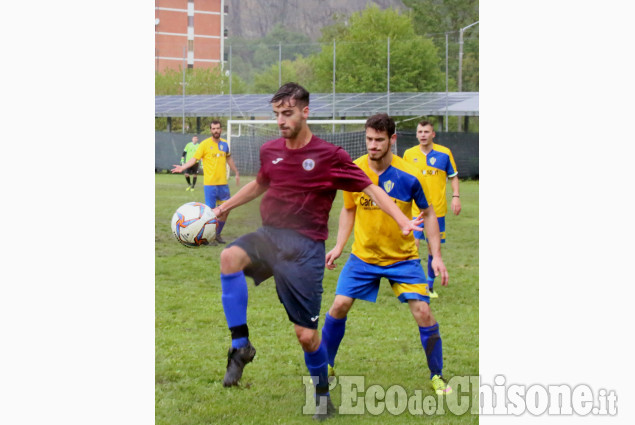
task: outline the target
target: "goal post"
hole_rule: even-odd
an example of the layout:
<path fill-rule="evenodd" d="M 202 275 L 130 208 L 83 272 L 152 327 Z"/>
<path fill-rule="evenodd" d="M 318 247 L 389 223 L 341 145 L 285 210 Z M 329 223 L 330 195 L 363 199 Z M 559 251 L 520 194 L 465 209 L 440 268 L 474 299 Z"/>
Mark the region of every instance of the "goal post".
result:
<path fill-rule="evenodd" d="M 276 120 L 227 120 L 227 139 L 232 156 L 241 174 L 250 175 L 256 175 L 260 167 L 259 155 L 261 146 L 266 142 L 280 137 L 280 132 Z M 311 119 L 307 121 L 312 133 L 318 137 L 346 150 L 353 160 L 367 153 L 365 142 L 365 131 L 364 126 L 367 120 L 323 120 Z M 392 151 L 396 154 L 396 145 Z"/>

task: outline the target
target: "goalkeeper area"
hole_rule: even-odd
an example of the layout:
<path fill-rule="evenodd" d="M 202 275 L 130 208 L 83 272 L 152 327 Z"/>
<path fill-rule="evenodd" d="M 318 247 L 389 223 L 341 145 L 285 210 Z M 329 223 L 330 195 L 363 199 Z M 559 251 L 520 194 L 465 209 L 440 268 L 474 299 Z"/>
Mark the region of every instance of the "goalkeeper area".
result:
<path fill-rule="evenodd" d="M 227 127 L 227 139 L 232 154 L 241 174 L 256 175 L 260 167 L 260 160 L 259 156 L 260 148 L 265 142 L 279 138 L 281 133 L 275 120 L 228 120 Z M 365 131 L 364 126 L 367 120 L 306 120 L 312 132 L 315 136 L 341 147 L 347 151 L 353 160 L 367 153 L 365 142 Z M 397 153 L 396 143 L 392 153 Z"/>

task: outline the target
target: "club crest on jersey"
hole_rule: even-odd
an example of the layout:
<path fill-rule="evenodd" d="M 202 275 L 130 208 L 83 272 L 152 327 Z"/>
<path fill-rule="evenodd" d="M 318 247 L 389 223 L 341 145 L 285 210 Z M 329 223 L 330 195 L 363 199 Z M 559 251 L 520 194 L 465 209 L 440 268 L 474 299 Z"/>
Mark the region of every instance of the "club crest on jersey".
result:
<path fill-rule="evenodd" d="M 305 159 L 302 164 L 302 166 L 306 171 L 310 171 L 315 167 L 315 163 L 314 160 L 310 159 Z"/>
<path fill-rule="evenodd" d="M 431 165 L 434 165 L 436 161 L 436 159 L 437 158 L 433 157 L 429 159 L 431 160 L 429 161 Z"/>
<path fill-rule="evenodd" d="M 390 191 L 394 188 L 394 184 L 392 181 L 388 180 L 389 181 L 384 182 L 383 186 L 386 193 L 390 193 Z"/>

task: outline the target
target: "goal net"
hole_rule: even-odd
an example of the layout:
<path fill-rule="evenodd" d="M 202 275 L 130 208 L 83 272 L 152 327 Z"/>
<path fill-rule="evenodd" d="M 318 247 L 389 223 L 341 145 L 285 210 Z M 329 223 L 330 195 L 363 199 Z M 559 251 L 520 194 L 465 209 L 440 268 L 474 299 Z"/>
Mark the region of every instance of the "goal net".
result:
<path fill-rule="evenodd" d="M 266 142 L 280 137 L 279 129 L 275 120 L 228 120 L 227 129 L 227 138 L 232 156 L 241 174 L 250 175 L 256 175 L 260 167 L 260 161 L 259 157 L 260 147 Z M 365 132 L 364 125 L 367 120 L 306 120 L 312 132 L 315 136 L 341 147 L 347 151 L 353 160 L 367 153 L 365 142 Z M 393 149 L 393 153 L 397 153 L 396 144 Z"/>

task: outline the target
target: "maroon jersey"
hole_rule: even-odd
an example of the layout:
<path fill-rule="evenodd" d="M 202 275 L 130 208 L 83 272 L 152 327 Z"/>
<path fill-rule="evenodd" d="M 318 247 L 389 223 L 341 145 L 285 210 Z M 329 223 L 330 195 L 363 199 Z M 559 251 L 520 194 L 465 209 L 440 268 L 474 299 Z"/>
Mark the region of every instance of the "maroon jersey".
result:
<path fill-rule="evenodd" d="M 285 144 L 285 139 L 281 138 L 267 142 L 260 149 L 261 166 L 257 178 L 259 184 L 268 188 L 261 202 L 260 209 L 263 225 L 271 227 L 292 229 L 315 240 L 326 240 L 328 236 L 328 222 L 329 214 L 337 189 L 353 192 L 360 192 L 372 183 L 364 172 L 352 162 L 347 152 L 340 147 L 331 144 L 313 135 L 309 143 L 300 149 L 288 149 Z"/>

